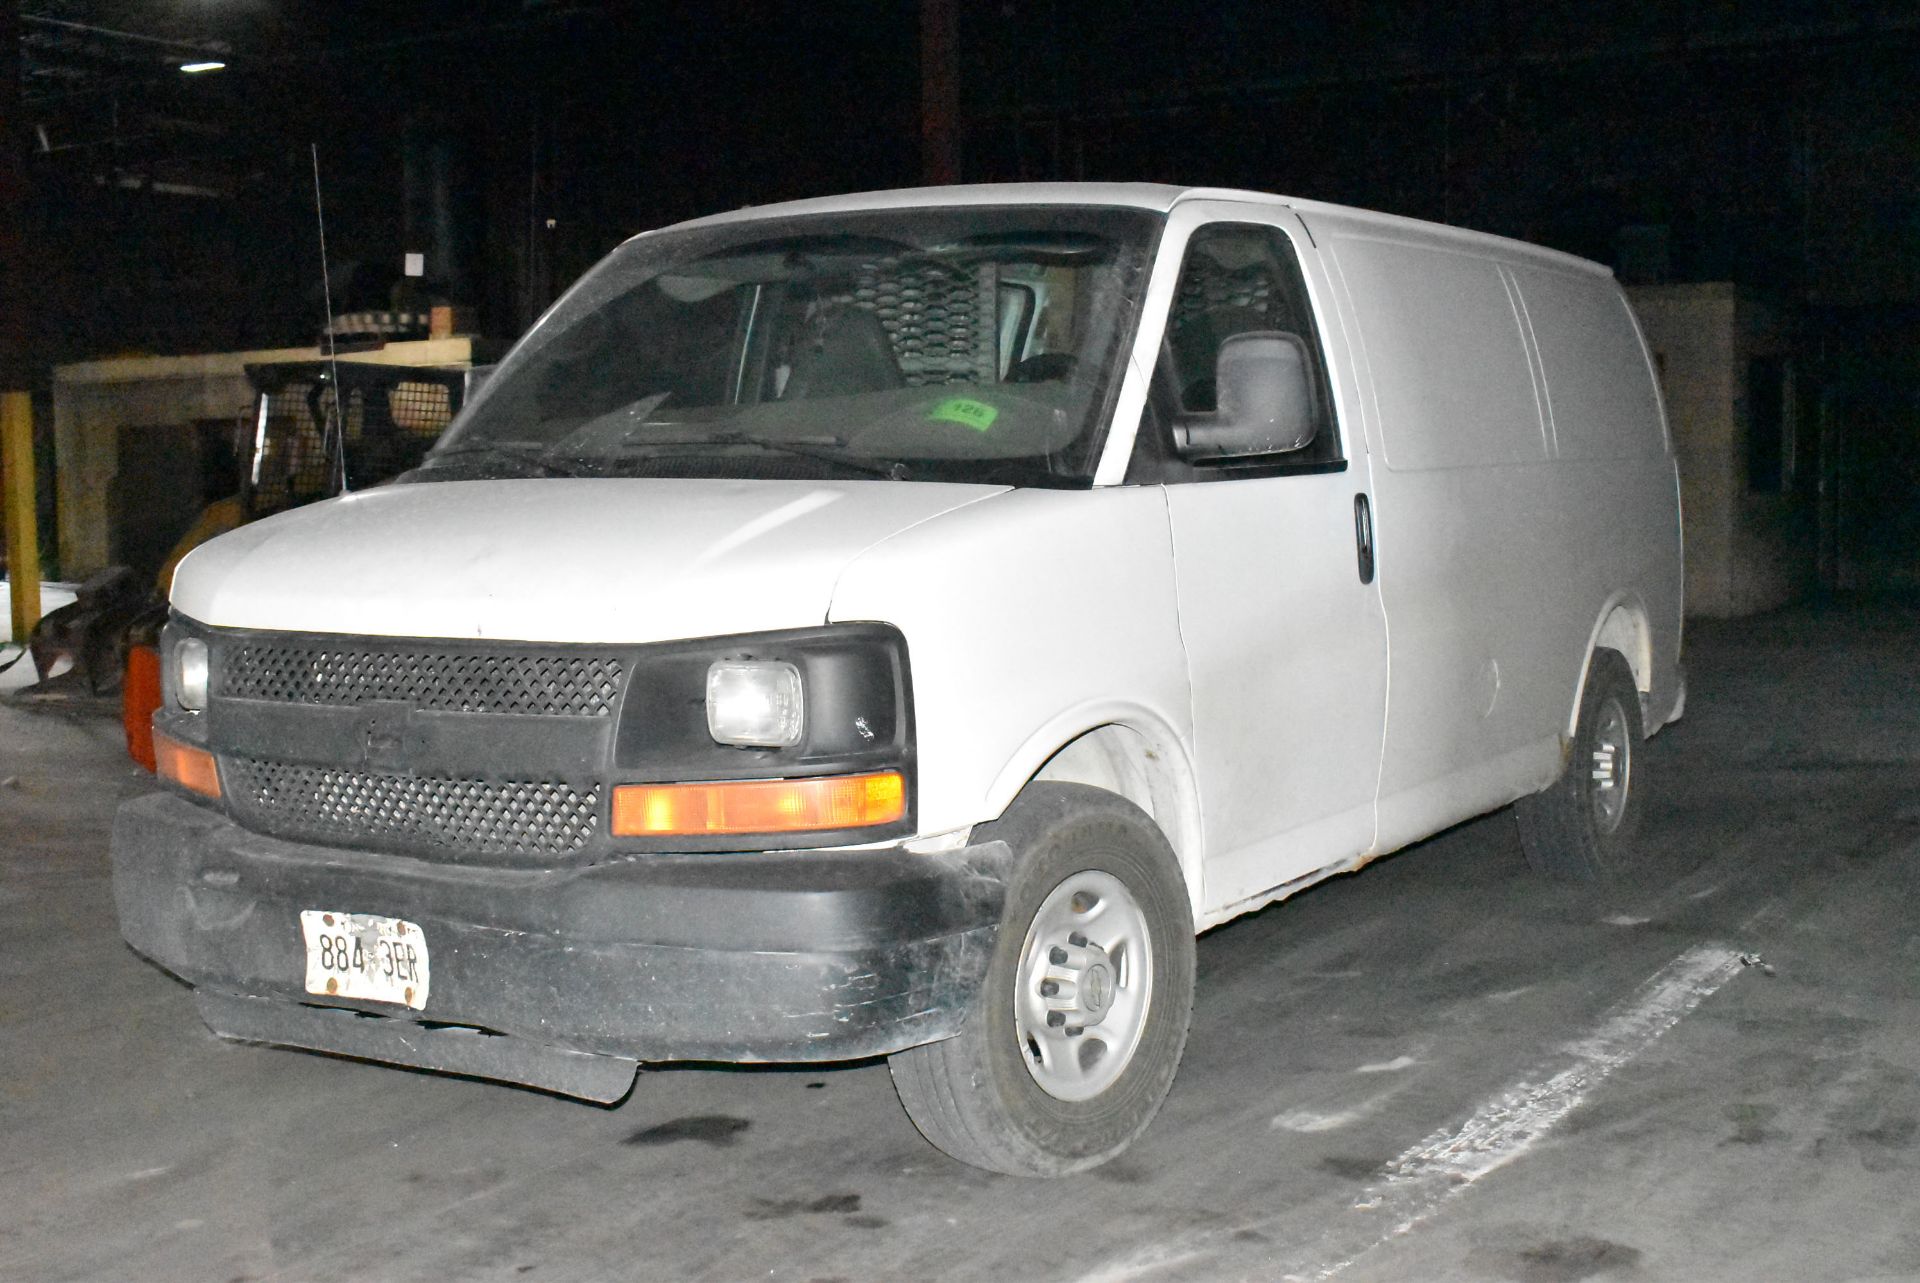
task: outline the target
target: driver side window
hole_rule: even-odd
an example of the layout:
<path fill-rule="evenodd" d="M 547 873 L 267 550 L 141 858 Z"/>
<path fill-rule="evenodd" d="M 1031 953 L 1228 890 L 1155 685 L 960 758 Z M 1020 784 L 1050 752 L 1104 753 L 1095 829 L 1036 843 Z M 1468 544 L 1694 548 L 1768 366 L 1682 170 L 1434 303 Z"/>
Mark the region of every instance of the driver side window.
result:
<path fill-rule="evenodd" d="M 1305 287 L 1289 240 L 1275 228 L 1223 222 L 1198 229 L 1188 243 L 1148 399 L 1126 479 L 1128 484 L 1153 484 L 1305 471 L 1324 472 L 1345 467 L 1324 362 Z M 1311 356 L 1317 430 L 1311 443 L 1301 450 L 1252 458 L 1189 461 L 1179 457 L 1172 428 L 1182 416 L 1205 416 L 1217 410 L 1215 374 L 1222 344 L 1230 337 L 1251 332 L 1299 335 Z"/>

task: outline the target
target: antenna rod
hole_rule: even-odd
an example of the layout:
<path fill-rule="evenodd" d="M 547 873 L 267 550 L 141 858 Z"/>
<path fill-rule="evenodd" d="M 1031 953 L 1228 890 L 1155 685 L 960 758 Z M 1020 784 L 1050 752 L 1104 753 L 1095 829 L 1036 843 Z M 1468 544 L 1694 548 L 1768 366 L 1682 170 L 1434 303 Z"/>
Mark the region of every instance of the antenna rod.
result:
<path fill-rule="evenodd" d="M 322 332 L 331 369 L 332 411 L 326 425 L 323 447 L 330 455 L 340 494 L 346 492 L 344 436 L 345 407 L 338 373 L 337 338 L 333 332 L 334 312 L 331 297 L 330 275 L 326 248 L 323 200 L 317 142 L 310 142 L 319 248 L 323 282 L 323 303 L 325 314 Z M 337 438 L 338 449 L 333 448 L 335 443 L 326 438 Z"/>
<path fill-rule="evenodd" d="M 320 258 L 323 282 L 323 299 L 326 312 L 322 333 L 327 342 L 329 356 L 333 354 L 334 344 L 332 329 L 333 312 L 331 298 L 330 279 L 325 238 L 324 211 L 317 143 L 310 143 Z"/>

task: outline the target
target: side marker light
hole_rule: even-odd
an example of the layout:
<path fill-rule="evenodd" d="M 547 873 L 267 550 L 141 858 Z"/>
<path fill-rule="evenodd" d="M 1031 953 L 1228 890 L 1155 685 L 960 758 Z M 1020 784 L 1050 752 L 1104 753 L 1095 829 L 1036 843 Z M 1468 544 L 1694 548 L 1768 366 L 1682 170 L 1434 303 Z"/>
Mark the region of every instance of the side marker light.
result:
<path fill-rule="evenodd" d="M 182 743 L 157 731 L 152 735 L 158 777 L 171 781 L 190 791 L 217 800 L 222 795 L 216 761 L 213 755 L 205 750 Z"/>

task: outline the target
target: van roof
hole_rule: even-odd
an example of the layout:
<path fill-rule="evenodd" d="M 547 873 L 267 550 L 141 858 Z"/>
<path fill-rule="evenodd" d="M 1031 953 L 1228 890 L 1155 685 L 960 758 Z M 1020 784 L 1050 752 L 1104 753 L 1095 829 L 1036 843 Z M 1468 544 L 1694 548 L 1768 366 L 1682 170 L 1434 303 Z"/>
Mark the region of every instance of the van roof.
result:
<path fill-rule="evenodd" d="M 1399 230 L 1441 236 L 1461 244 L 1606 275 L 1612 272 L 1605 265 L 1549 248 L 1488 233 L 1342 205 L 1247 190 L 1148 183 L 1038 182 L 919 187 L 817 197 L 737 209 L 676 224 L 680 228 L 716 225 L 775 217 L 935 206 L 1064 204 L 1133 207 L 1164 213 L 1186 200 L 1238 201 L 1283 206 L 1306 216 L 1318 213 L 1383 231 Z"/>

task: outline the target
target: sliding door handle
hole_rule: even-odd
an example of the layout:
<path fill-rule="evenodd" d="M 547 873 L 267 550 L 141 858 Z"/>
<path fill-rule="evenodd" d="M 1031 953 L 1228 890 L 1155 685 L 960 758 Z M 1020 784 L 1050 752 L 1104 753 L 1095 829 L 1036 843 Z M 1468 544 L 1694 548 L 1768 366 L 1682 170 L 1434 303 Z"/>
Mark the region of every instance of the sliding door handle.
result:
<path fill-rule="evenodd" d="M 1359 579 L 1362 584 L 1371 584 L 1375 574 L 1375 557 L 1374 538 L 1369 499 L 1364 492 L 1354 497 L 1354 522 Z"/>

